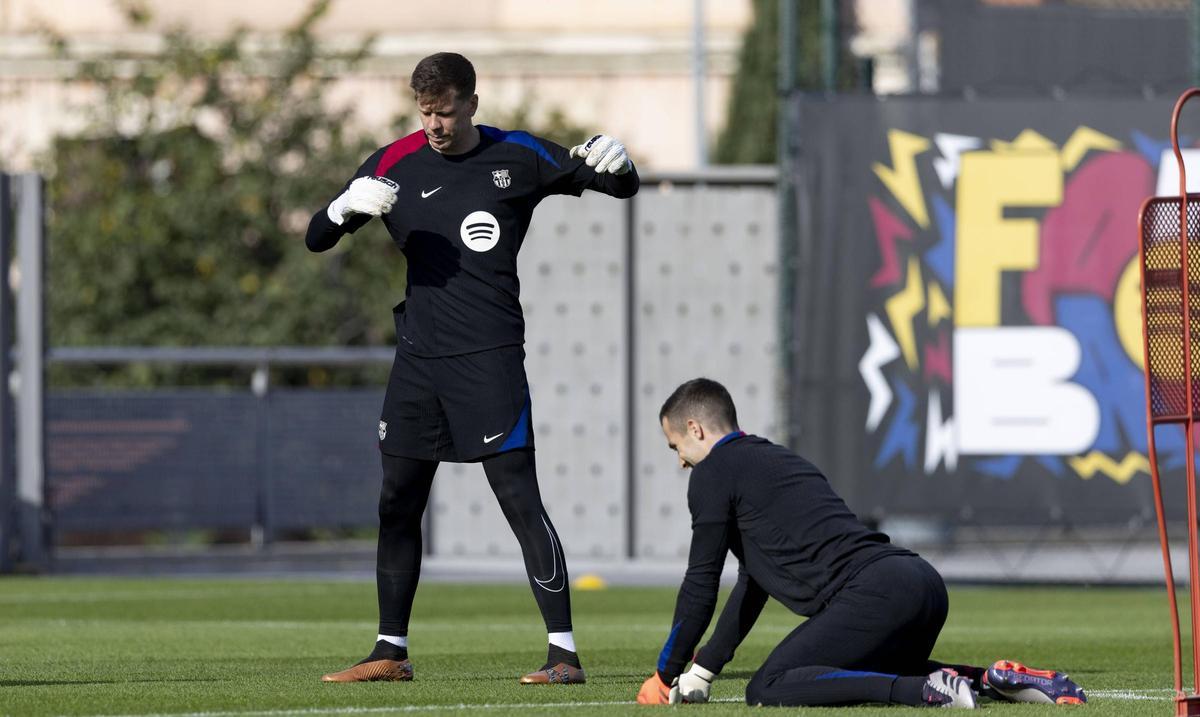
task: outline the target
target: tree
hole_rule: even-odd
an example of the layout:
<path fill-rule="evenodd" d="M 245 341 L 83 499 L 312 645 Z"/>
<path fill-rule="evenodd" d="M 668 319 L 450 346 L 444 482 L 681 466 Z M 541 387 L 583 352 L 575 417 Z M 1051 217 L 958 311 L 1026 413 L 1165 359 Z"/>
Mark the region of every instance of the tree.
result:
<path fill-rule="evenodd" d="M 774 164 L 776 159 L 777 112 L 778 108 L 779 0 L 754 0 L 754 22 L 745 32 L 738 58 L 738 67 L 728 105 L 726 126 L 719 135 L 714 155 L 717 164 Z M 821 71 L 822 44 L 820 3 L 815 0 L 784 0 L 797 2 L 796 57 L 797 83 L 800 88 L 817 89 L 822 86 Z M 840 57 L 837 85 L 841 90 L 856 87 L 859 73 L 853 58 L 839 40 L 838 51 Z M 836 3 L 839 7 L 839 28 L 854 26 L 853 7 L 848 3 Z"/>
<path fill-rule="evenodd" d="M 213 46 L 203 45 L 181 29 L 167 33 L 163 53 L 131 64 L 123 57 L 84 63 L 81 74 L 102 90 L 104 100 L 93 105 L 84 137 L 58 139 L 53 148 L 48 217 L 49 321 L 51 345 L 157 345 L 314 343 L 361 344 L 385 341 L 391 317 L 371 316 L 394 290 L 403 265 L 378 261 L 377 254 L 390 250 L 381 231 L 366 230 L 353 237 L 359 251 L 338 253 L 329 261 L 312 261 L 301 240 L 308 218 L 375 145 L 343 126 L 344 111 L 327 105 L 312 28 L 329 4 L 318 1 L 284 37 L 275 55 L 266 58 L 246 53 L 246 32 L 239 30 Z M 365 43 L 356 53 L 339 59 L 352 67 L 368 49 Z M 130 12 L 131 22 L 145 22 L 145 16 Z"/>
<path fill-rule="evenodd" d="M 373 222 L 319 258 L 308 252 L 302 239 L 309 219 L 382 141 L 352 129 L 353 108 L 332 106 L 325 93 L 334 73 L 353 69 L 369 52 L 370 41 L 341 56 L 320 55 L 312 29 L 329 7 L 329 0 L 316 1 L 270 52 L 252 51 L 246 31 L 237 29 L 215 43 L 202 42 L 181 28 L 166 32 L 163 50 L 153 57 L 110 57 L 81 63 L 81 77 L 97 86 L 99 100 L 84 109 L 89 126 L 82 136 L 56 139 L 50 159 L 48 234 L 48 322 L 51 346 L 338 345 L 388 345 L 395 341 L 390 307 L 404 296 L 405 261 L 379 222 Z M 51 380 L 75 383 L 96 381 L 142 384 L 187 380 L 216 381 L 230 372 L 134 367 L 103 373 L 78 367 L 56 367 Z M 584 134 L 553 110 L 546 113 L 546 130 L 553 139 L 576 140 Z M 319 371 L 283 373 L 287 383 L 330 381 L 330 374 Z M 492 115 L 527 127 L 531 103 L 523 102 L 515 113 Z M 144 26 L 151 18 L 134 4 L 126 7 L 129 23 Z M 331 380 L 358 381 L 370 372 L 340 371 Z M 418 128 L 412 111 L 406 128 L 396 119 L 395 137 Z M 61 52 L 70 59 L 73 50 L 60 40 Z"/>

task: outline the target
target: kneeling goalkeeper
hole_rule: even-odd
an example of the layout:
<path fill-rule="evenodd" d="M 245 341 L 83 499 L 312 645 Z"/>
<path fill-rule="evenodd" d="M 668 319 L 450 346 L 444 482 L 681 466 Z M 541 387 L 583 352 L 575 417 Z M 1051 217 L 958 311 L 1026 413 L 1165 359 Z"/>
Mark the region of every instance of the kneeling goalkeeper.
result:
<path fill-rule="evenodd" d="M 808 617 L 775 648 L 747 685 L 745 699 L 749 705 L 844 705 L 873 702 L 920 706 L 975 708 L 979 694 L 1009 701 L 1069 704 L 1085 702 L 1083 690 L 1062 673 L 1032 669 L 1011 661 L 998 661 L 989 668 L 938 663 L 929 659 L 948 612 L 948 596 L 940 574 L 917 554 L 892 544 L 886 535 L 866 528 L 852 513 L 816 467 L 792 451 L 739 430 L 734 403 L 725 388 L 709 379 L 696 379 L 679 386 L 659 412 L 662 429 L 682 468 L 692 468 L 687 494 L 693 530 L 688 569 L 678 595 L 674 619 L 655 672 L 640 688 L 638 703 L 707 702 L 711 684 L 753 626 L 769 597 L 773 597 L 797 614 Z M 699 650 L 689 671 L 683 670 L 712 618 L 727 550 L 739 559 L 738 579 L 709 642 Z"/>

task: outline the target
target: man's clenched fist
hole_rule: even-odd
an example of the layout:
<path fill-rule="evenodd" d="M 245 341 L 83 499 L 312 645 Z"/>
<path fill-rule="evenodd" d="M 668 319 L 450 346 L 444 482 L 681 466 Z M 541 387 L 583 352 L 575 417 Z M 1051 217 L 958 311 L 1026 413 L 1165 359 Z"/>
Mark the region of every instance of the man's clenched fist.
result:
<path fill-rule="evenodd" d="M 327 214 L 335 224 L 340 225 L 352 214 L 359 213 L 378 217 L 391 211 L 397 196 L 399 185 L 387 178 L 378 176 L 367 176 L 355 179 L 344 193 L 334 200 L 328 207 Z"/>
<path fill-rule="evenodd" d="M 584 144 L 573 147 L 569 153 L 571 157 L 583 157 L 587 166 L 593 167 L 598 174 L 606 172 L 616 175 L 624 174 L 631 170 L 632 164 L 623 144 L 615 139 L 606 135 L 600 134 L 594 136 Z"/>

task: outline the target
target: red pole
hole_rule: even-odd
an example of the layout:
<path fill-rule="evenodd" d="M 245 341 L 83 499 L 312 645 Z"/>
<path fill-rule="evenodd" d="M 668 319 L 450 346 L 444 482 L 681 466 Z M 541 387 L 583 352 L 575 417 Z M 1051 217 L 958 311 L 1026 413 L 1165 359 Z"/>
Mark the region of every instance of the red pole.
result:
<path fill-rule="evenodd" d="M 1183 106 L 1190 97 L 1200 93 L 1200 88 L 1191 88 L 1181 95 L 1174 108 L 1171 126 L 1172 142 L 1179 169 L 1181 269 L 1182 276 L 1184 373 L 1187 390 L 1187 413 L 1184 425 L 1186 433 L 1187 467 L 1186 488 L 1188 507 L 1189 593 L 1191 608 L 1193 667 L 1193 693 L 1200 684 L 1200 644 L 1196 634 L 1196 618 L 1200 611 L 1200 548 L 1198 545 L 1194 444 L 1195 410 L 1195 378 L 1193 374 L 1191 350 L 1192 338 L 1190 321 L 1192 306 L 1190 296 L 1191 276 L 1189 266 L 1190 240 L 1186 178 L 1186 170 L 1178 139 L 1178 121 Z"/>
<path fill-rule="evenodd" d="M 1182 681 L 1181 630 L 1165 514 L 1157 457 L 1155 431 L 1155 414 L 1152 399 L 1152 368 L 1150 346 L 1149 292 L 1146 275 L 1146 269 L 1145 214 L 1152 199 L 1143 203 L 1138 216 L 1138 226 L 1143 238 L 1139 243 L 1139 265 L 1142 293 L 1143 338 L 1147 415 L 1148 455 L 1156 510 L 1156 517 L 1170 609 L 1173 641 L 1173 665 L 1174 687 L 1178 698 L 1183 696 Z"/>

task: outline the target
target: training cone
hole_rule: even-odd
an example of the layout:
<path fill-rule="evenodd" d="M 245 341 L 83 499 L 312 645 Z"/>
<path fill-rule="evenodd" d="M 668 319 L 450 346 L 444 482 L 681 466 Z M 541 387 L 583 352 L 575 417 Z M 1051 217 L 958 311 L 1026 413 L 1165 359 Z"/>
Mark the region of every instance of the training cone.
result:
<path fill-rule="evenodd" d="M 575 579 L 572 584 L 576 590 L 585 591 L 603 590 L 607 588 L 607 584 L 605 580 L 598 575 L 589 573 L 581 576 Z"/>

